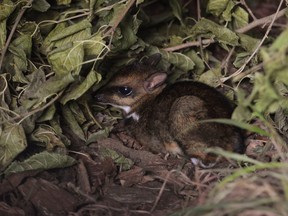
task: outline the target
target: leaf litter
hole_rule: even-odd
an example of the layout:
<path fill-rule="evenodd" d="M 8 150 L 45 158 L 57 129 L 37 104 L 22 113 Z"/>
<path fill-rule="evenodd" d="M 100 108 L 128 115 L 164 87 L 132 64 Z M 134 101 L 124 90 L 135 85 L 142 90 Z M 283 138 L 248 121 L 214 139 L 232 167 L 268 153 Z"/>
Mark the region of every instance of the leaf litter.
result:
<path fill-rule="evenodd" d="M 103 1 L 48 1 L 44 0 L 20 2 L 5 0 L 0 3 L 0 113 L 0 166 L 1 174 L 0 195 L 0 215 L 218 215 L 288 215 L 287 202 L 287 143 L 288 139 L 287 126 L 287 79 L 287 33 L 284 1 L 217 0 L 201 1 L 147 1 L 143 0 Z M 169 82 L 185 79 L 199 80 L 217 88 L 237 104 L 231 121 L 218 119 L 220 123 L 232 124 L 245 129 L 247 150 L 245 155 L 238 155 L 218 149 L 208 150 L 227 158 L 226 162 L 218 164 L 209 170 L 195 167 L 190 163 L 184 163 L 182 159 L 170 157 L 166 160 L 162 155 L 156 155 L 144 150 L 135 140 L 126 133 L 121 122 L 121 112 L 114 108 L 103 107 L 94 103 L 91 94 L 102 86 L 122 66 L 155 53 L 161 53 L 162 57 L 158 67 L 169 72 Z"/>

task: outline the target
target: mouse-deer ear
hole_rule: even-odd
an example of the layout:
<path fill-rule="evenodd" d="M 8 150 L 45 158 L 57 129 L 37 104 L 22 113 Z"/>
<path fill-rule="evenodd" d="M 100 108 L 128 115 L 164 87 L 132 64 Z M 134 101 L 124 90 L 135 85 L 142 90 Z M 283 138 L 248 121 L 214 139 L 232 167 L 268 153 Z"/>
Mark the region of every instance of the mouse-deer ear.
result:
<path fill-rule="evenodd" d="M 159 72 L 155 73 L 149 76 L 144 82 L 144 88 L 147 92 L 151 92 L 158 87 L 164 83 L 167 77 L 167 74 L 163 72 Z"/>
<path fill-rule="evenodd" d="M 160 61 L 162 57 L 163 56 L 159 53 L 156 53 L 152 55 L 142 59 L 141 63 L 145 65 L 152 66 L 156 66 Z"/>

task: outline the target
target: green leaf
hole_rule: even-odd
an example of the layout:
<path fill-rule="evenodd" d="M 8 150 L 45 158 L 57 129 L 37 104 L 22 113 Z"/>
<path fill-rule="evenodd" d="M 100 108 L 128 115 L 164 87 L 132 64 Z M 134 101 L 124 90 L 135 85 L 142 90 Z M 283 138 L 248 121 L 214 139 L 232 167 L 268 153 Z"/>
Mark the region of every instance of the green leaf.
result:
<path fill-rule="evenodd" d="M 129 48 L 133 45 L 138 41 L 137 32 L 139 27 L 141 23 L 141 20 L 137 19 L 137 15 L 133 15 L 135 16 L 129 16 L 122 21 L 119 26 L 116 30 L 112 43 L 114 47 L 113 50 L 114 51 L 120 51 L 125 50 Z"/>
<path fill-rule="evenodd" d="M 232 11 L 236 4 L 235 2 L 230 0 L 227 5 L 224 11 L 223 12 L 222 16 L 225 21 L 227 22 L 231 22 L 232 20 Z"/>
<path fill-rule="evenodd" d="M 22 162 L 18 162 L 16 161 L 11 164 L 5 171 L 4 174 L 7 176 L 13 173 L 16 173 L 24 171 L 33 170 L 45 170 L 58 168 L 62 168 L 74 165 L 76 162 L 72 157 L 65 155 L 61 155 L 61 154 L 44 151 L 44 152 L 39 153 L 32 156 Z"/>
<path fill-rule="evenodd" d="M 233 63 L 233 65 L 237 68 L 239 68 L 244 65 L 248 58 L 250 57 L 251 53 L 247 52 L 242 52 L 237 54 L 235 59 Z"/>
<path fill-rule="evenodd" d="M 134 164 L 134 163 L 131 159 L 127 158 L 126 158 L 121 154 L 111 149 L 107 148 L 101 147 L 98 152 L 101 157 L 108 157 L 112 158 L 113 161 L 124 170 L 129 170 Z"/>
<path fill-rule="evenodd" d="M 108 137 L 113 127 L 104 127 L 106 128 L 97 131 L 97 132 L 89 134 L 89 136 L 86 142 L 87 146 L 88 145 L 90 144 L 98 141 L 105 138 L 109 138 Z"/>
<path fill-rule="evenodd" d="M 83 43 L 78 42 L 74 42 L 73 45 L 59 49 L 55 50 L 48 55 L 48 60 L 52 67 L 58 77 L 62 77 L 70 73 L 74 76 L 79 74 L 80 71 L 82 66 L 82 63 L 84 59 L 84 52 Z"/>
<path fill-rule="evenodd" d="M 281 70 L 277 71 L 277 74 L 276 81 L 281 82 L 285 83 L 284 84 L 288 85 L 288 68 L 286 67 L 285 67 Z"/>
<path fill-rule="evenodd" d="M 199 80 L 199 81 L 207 84 L 214 87 L 218 86 L 220 82 L 220 78 L 222 77 L 221 70 L 221 68 L 219 67 L 214 67 L 216 68 L 207 71 L 200 75 Z"/>
<path fill-rule="evenodd" d="M 170 7 L 172 8 L 173 15 L 178 19 L 182 26 L 184 25 L 183 21 L 182 20 L 182 7 L 179 2 L 178 0 L 169 0 Z"/>
<path fill-rule="evenodd" d="M 95 84 L 100 82 L 102 78 L 100 74 L 93 70 L 91 70 L 86 78 L 81 84 L 75 86 L 74 85 L 72 89 L 62 97 L 60 102 L 65 105 L 68 101 L 73 100 L 75 100 L 82 96 L 84 93 L 88 91 L 88 89 Z"/>
<path fill-rule="evenodd" d="M 226 8 L 228 3 L 231 1 L 229 0 L 209 0 L 209 1 L 207 5 L 207 12 L 208 12 L 216 16 L 220 16 Z"/>
<path fill-rule="evenodd" d="M 159 50 L 159 51 L 162 55 L 162 58 L 166 60 L 174 65 L 180 69 L 186 72 L 187 72 L 193 69 L 195 65 L 195 64 L 192 59 L 185 55 L 181 53 L 173 52 L 174 53 L 167 52 L 163 50 Z"/>
<path fill-rule="evenodd" d="M 248 121 L 252 119 L 253 117 L 252 112 L 247 107 L 242 105 L 241 101 L 240 101 L 238 106 L 235 109 L 233 113 L 232 118 L 238 121 Z M 237 95 L 238 97 L 238 94 Z"/>
<path fill-rule="evenodd" d="M 237 35 L 239 36 L 240 46 L 244 49 L 250 53 L 252 53 L 258 45 L 260 42 L 260 40 L 252 37 L 248 35 L 244 34 L 242 34 L 238 33 Z"/>
<path fill-rule="evenodd" d="M 27 80 L 23 74 L 23 72 L 27 70 L 27 57 L 30 57 L 31 52 L 32 48 L 32 39 L 30 35 L 24 34 L 19 36 L 10 44 L 10 45 L 8 49 L 9 53 L 5 59 L 5 63 L 4 65 L 5 69 L 11 73 L 15 72 L 15 76 L 13 73 L 13 81 L 19 82 L 22 83 L 27 83 Z"/>
<path fill-rule="evenodd" d="M 1 106 L 0 113 L 0 150 L 1 154 L 0 159 L 0 172 L 20 153 L 27 147 L 27 143 L 26 136 L 23 129 L 22 125 L 15 123 L 11 123 L 11 115 L 13 111 L 9 112 L 9 107 L 6 101 L 9 95 L 8 83 L 6 79 L 6 76 L 2 74 L 0 77 L 0 108 Z"/>
<path fill-rule="evenodd" d="M 255 80 L 254 89 L 252 90 L 259 92 L 259 96 L 256 100 L 256 102 L 254 106 L 255 111 L 261 113 L 265 112 L 272 113 L 276 111 L 279 107 L 280 105 L 280 101 L 281 97 L 279 93 L 273 86 L 273 84 L 269 78 L 268 76 L 263 75 L 259 73 L 255 73 Z"/>
<path fill-rule="evenodd" d="M 69 106 L 69 104 L 65 104 L 67 105 L 62 106 L 62 111 L 63 117 L 65 121 L 68 126 L 72 131 L 73 133 L 77 135 L 80 139 L 85 141 L 86 139 L 86 138 L 82 129 L 74 115 Z"/>
<path fill-rule="evenodd" d="M 194 50 L 191 50 L 188 52 L 184 54 L 189 57 L 195 64 L 195 67 L 193 68 L 193 72 L 198 75 L 202 74 L 203 73 L 205 69 L 205 65 L 203 61 L 199 56 Z"/>
<path fill-rule="evenodd" d="M 45 0 L 35 0 L 37 1 L 33 1 L 32 6 L 33 9 L 40 12 L 45 12 L 50 8 L 50 4 Z"/>
<path fill-rule="evenodd" d="M 18 124 L 12 124 L 8 122 L 1 124 L 0 125 L 0 150 L 1 154 L 0 161 L 0 170 L 1 170 L 5 167 L 20 153 L 27 147 L 27 142 L 25 134 L 22 126 Z M 0 120 L 1 122 L 6 119 L 0 117 Z M 1 110 L 1 112 L 0 111 L 2 117 L 3 114 Z"/>
<path fill-rule="evenodd" d="M 0 17 L 0 50 L 2 50 L 5 44 L 7 36 L 7 19 L 12 12 L 14 11 L 15 7 L 15 6 L 12 1 L 8 0 L 5 0 L 0 3 L 0 12 L 1 10 Z"/>
<path fill-rule="evenodd" d="M 242 7 L 238 7 L 238 5 L 235 10 L 232 15 L 233 15 L 234 19 L 233 21 L 234 29 L 239 29 L 247 25 L 248 25 L 249 17 L 249 15 L 246 10 L 245 11 Z"/>
<path fill-rule="evenodd" d="M 212 21 L 204 18 L 202 18 L 199 22 L 194 25 L 190 31 L 191 33 L 190 37 L 195 38 L 198 36 L 201 36 L 209 38 L 216 37 L 214 38 L 225 45 L 238 46 L 239 44 L 239 37 L 232 31 L 226 27 L 219 25 Z"/>
<path fill-rule="evenodd" d="M 67 5 L 71 4 L 71 0 L 56 0 L 58 6 L 59 5 Z"/>
<path fill-rule="evenodd" d="M 37 122 L 44 122 L 50 120 L 52 120 L 54 115 L 56 112 L 56 108 L 54 104 L 50 106 L 46 109 L 45 110 L 37 120 Z"/>
<path fill-rule="evenodd" d="M 52 77 L 48 80 L 44 80 L 40 77 L 43 75 L 44 77 L 44 72 L 40 70 L 37 70 L 37 74 L 35 70 L 34 78 L 29 82 L 31 82 L 22 95 L 19 100 L 21 103 L 21 107 L 27 111 L 31 109 L 32 108 L 37 108 L 48 102 L 46 101 L 52 97 L 55 97 L 58 93 L 70 84 L 74 79 L 71 74 L 69 74 L 60 78 L 57 76 Z M 42 75 L 40 74 L 43 73 Z"/>
<path fill-rule="evenodd" d="M 56 26 L 49 34 L 45 39 L 41 47 L 42 54 L 46 54 L 53 50 L 58 48 L 60 49 L 64 47 L 67 47 L 68 44 L 72 44 L 72 43 L 76 44 L 82 41 L 89 39 L 91 36 L 91 23 L 87 20 L 86 19 L 82 21 L 72 25 L 68 26 L 67 23 L 61 23 Z"/>
<path fill-rule="evenodd" d="M 287 50 L 288 45 L 287 41 L 288 43 L 288 29 L 287 29 L 284 31 L 278 36 L 269 49 L 272 50 L 270 51 L 277 50 L 283 52 L 286 50 Z"/>
<path fill-rule="evenodd" d="M 1 23 L 8 18 L 10 14 L 14 11 L 16 5 L 10 0 L 3 0 L 2 2 L 1 0 L 0 7 L 0 12 L 1 10 L 0 17 L 0 21 Z"/>
<path fill-rule="evenodd" d="M 100 34 L 96 34 L 89 39 L 84 41 L 84 45 L 85 55 L 98 56 L 103 52 L 104 47 L 106 47 L 105 42 L 103 39 L 103 36 Z"/>
<path fill-rule="evenodd" d="M 7 36 L 6 21 L 6 20 L 2 21 L 0 23 L 0 50 L 2 50 L 5 44 Z"/>

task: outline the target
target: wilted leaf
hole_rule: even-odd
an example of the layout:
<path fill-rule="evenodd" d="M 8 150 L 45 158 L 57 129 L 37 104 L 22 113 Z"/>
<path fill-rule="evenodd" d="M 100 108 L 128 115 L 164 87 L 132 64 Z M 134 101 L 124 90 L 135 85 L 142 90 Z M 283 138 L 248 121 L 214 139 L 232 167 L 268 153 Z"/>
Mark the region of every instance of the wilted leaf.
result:
<path fill-rule="evenodd" d="M 25 134 L 23 129 L 21 125 L 17 124 L 14 124 L 8 122 L 0 124 L 0 150 L 1 154 L 0 161 L 0 170 L 1 170 L 11 163 L 12 160 L 27 147 L 27 143 Z M 0 116 L 0 120 L 2 123 L 5 119 L 1 117 Z M 3 111 L 1 111 L 1 116 L 3 116 Z"/>
<path fill-rule="evenodd" d="M 45 0 L 36 0 L 38 1 L 33 1 L 32 6 L 33 9 L 37 11 L 43 12 L 47 11 L 50 7 L 50 4 Z"/>
<path fill-rule="evenodd" d="M 209 70 L 200 75 L 199 81 L 207 84 L 211 86 L 215 87 L 219 85 L 220 79 L 222 76 L 221 72 L 221 68 L 216 68 Z"/>
<path fill-rule="evenodd" d="M 45 39 L 42 45 L 41 49 L 42 53 L 46 54 L 55 49 L 59 48 L 61 51 L 61 48 L 66 46 L 69 44 L 73 43 L 73 42 L 77 44 L 78 42 L 89 39 L 91 36 L 91 23 L 86 19 L 82 21 L 77 23 L 73 25 L 68 26 L 67 23 L 61 23 L 56 26 L 49 34 Z"/>
<path fill-rule="evenodd" d="M 3 0 L 2 2 L 1 0 L 0 7 L 0 12 L 1 10 L 0 17 L 0 22 L 4 21 L 14 10 L 15 8 L 15 4 L 10 0 Z"/>
<path fill-rule="evenodd" d="M 55 113 L 56 113 L 56 109 L 55 105 L 52 105 L 48 107 L 41 115 L 37 120 L 37 122 L 42 122 L 50 120 L 52 120 Z"/>
<path fill-rule="evenodd" d="M 240 46 L 247 51 L 251 53 L 253 52 L 260 42 L 260 40 L 252 37 L 248 35 L 244 34 L 242 34 L 238 33 L 237 35 L 239 36 L 240 42 Z"/>
<path fill-rule="evenodd" d="M 184 24 L 182 20 L 182 8 L 178 0 L 169 0 L 170 7 L 172 8 L 172 11 L 174 15 L 179 21 L 182 24 L 180 25 L 184 25 Z"/>
<path fill-rule="evenodd" d="M 224 10 L 222 15 L 223 19 L 227 22 L 231 22 L 232 20 L 232 16 L 233 10 L 236 4 L 235 2 L 230 0 L 226 6 L 225 10 Z"/>
<path fill-rule="evenodd" d="M 31 141 L 37 142 L 38 145 L 45 147 L 49 151 L 53 150 L 53 148 L 57 146 L 62 147 L 64 148 L 65 146 L 60 137 L 59 137 L 51 126 L 43 124 L 41 124 L 35 129 L 31 135 Z"/>
<path fill-rule="evenodd" d="M 187 56 L 195 63 L 195 67 L 193 68 L 193 72 L 198 75 L 203 73 L 205 69 L 205 65 L 202 59 L 197 54 L 194 50 L 192 50 L 184 54 Z"/>
<path fill-rule="evenodd" d="M 7 33 L 6 26 L 6 20 L 2 21 L 0 23 L 0 49 L 2 50 L 5 44 L 6 40 Z"/>
<path fill-rule="evenodd" d="M 101 129 L 94 133 L 90 134 L 86 142 L 87 145 L 92 144 L 90 143 L 96 142 L 100 140 L 108 137 L 112 129 L 112 127 L 108 128 L 108 127 L 103 128 L 105 129 Z"/>
<path fill-rule="evenodd" d="M 63 48 L 55 50 L 48 55 L 48 60 L 56 74 L 60 77 L 64 76 L 70 73 L 73 75 L 78 75 L 82 66 L 82 64 L 84 57 L 84 50 L 83 45 L 84 44 L 75 42 L 72 46 L 70 46 Z"/>
<path fill-rule="evenodd" d="M 12 162 L 13 159 L 24 150 L 27 146 L 26 136 L 23 129 L 22 125 L 15 123 L 10 122 L 11 117 L 13 112 L 9 111 L 9 107 L 5 100 L 9 96 L 8 83 L 5 75 L 0 75 L 0 132 L 0 150 L 1 154 L 0 159 L 0 171 L 1 171 Z"/>
<path fill-rule="evenodd" d="M 15 6 L 12 1 L 8 0 L 5 0 L 0 3 L 0 12 L 1 10 L 0 17 L 0 50 L 2 49 L 6 41 L 7 36 L 7 32 L 6 25 L 7 17 L 14 11 L 15 7 Z"/>
<path fill-rule="evenodd" d="M 85 55 L 92 56 L 96 56 L 100 55 L 103 51 L 104 47 L 106 47 L 105 42 L 103 39 L 103 36 L 99 35 L 101 34 L 96 34 L 89 39 L 85 41 L 84 40 L 84 45 Z M 109 48 L 105 48 L 106 50 Z"/>
<path fill-rule="evenodd" d="M 287 138 L 288 138 L 288 111 L 287 107 L 286 109 L 283 109 L 281 108 L 277 110 L 275 114 L 274 121 L 275 119 L 275 123 L 280 132 Z"/>
<path fill-rule="evenodd" d="M 79 98 L 81 96 L 93 85 L 101 80 L 101 74 L 97 73 L 97 72 L 93 70 L 91 71 L 90 71 L 85 80 L 78 85 L 73 87 L 70 92 L 66 93 L 61 99 L 61 103 L 65 105 L 69 100 L 75 100 Z"/>
<path fill-rule="evenodd" d="M 193 69 L 195 65 L 195 64 L 192 60 L 192 59 L 185 55 L 181 53 L 176 53 L 178 52 L 171 53 L 161 50 L 160 51 L 161 53 L 163 58 L 177 67 L 182 70 L 186 72 L 187 72 Z"/>
<path fill-rule="evenodd" d="M 27 80 L 23 74 L 23 72 L 27 70 L 27 57 L 29 57 L 31 53 L 32 45 L 32 39 L 30 35 L 23 34 L 15 39 L 10 45 L 8 50 L 10 52 L 5 59 L 5 63 L 4 66 L 8 72 L 12 74 L 13 78 L 14 81 L 22 83 L 27 83 Z"/>
<path fill-rule="evenodd" d="M 108 148 L 101 147 L 99 150 L 99 155 L 102 157 L 108 157 L 112 158 L 112 159 L 117 165 L 121 167 L 122 170 L 127 170 L 131 169 L 131 168 L 134 164 L 134 163 L 131 159 L 127 158 L 126 158 L 121 154 L 115 151 Z"/>
<path fill-rule="evenodd" d="M 69 127 L 73 132 L 73 133 L 77 135 L 80 139 L 85 141 L 86 139 L 83 131 L 76 118 L 71 110 L 69 106 L 69 104 L 65 104 L 67 105 L 62 106 L 62 111 L 63 117 L 65 121 Z"/>
<path fill-rule="evenodd" d="M 115 35 L 112 42 L 114 46 L 113 51 L 118 51 L 125 50 L 129 48 L 133 45 L 138 41 L 137 32 L 141 22 L 138 18 L 137 20 L 137 15 L 135 15 L 133 16 L 128 18 L 123 21 L 117 29 L 115 33 Z"/>
<path fill-rule="evenodd" d="M 76 162 L 72 157 L 65 155 L 61 155 L 61 154 L 44 151 L 44 152 L 39 153 L 32 156 L 22 162 L 18 162 L 16 161 L 11 164 L 5 171 L 4 174 L 7 176 L 13 173 L 16 173 L 29 170 L 45 170 L 49 169 L 62 168 L 74 165 Z"/>
<path fill-rule="evenodd" d="M 242 8 L 237 6 L 237 7 L 233 13 L 234 14 L 232 14 L 234 18 L 233 22 L 234 26 L 235 29 L 239 29 L 247 25 L 249 20 L 249 15 L 246 10 L 245 10 Z"/>
<path fill-rule="evenodd" d="M 209 12 L 214 15 L 217 16 L 221 15 L 221 13 L 225 10 L 228 3 L 232 1 L 229 0 L 209 0 L 208 4 L 207 5 L 207 12 Z"/>
<path fill-rule="evenodd" d="M 248 58 L 250 57 L 251 53 L 246 52 L 242 52 L 237 54 L 235 59 L 233 63 L 233 65 L 237 68 L 239 68 L 244 65 Z"/>
<path fill-rule="evenodd" d="M 35 98 L 35 94 L 39 89 L 43 88 L 43 84 L 44 84 L 46 80 L 44 71 L 40 69 L 34 71 L 32 72 L 31 70 L 31 74 L 25 77 L 27 80 L 27 85 L 21 96 L 19 100 L 20 104 L 24 106 L 27 110 L 34 106 L 33 99 L 37 99 Z"/>
<path fill-rule="evenodd" d="M 63 76 L 63 79 L 60 79 L 56 76 L 52 77 L 48 80 L 44 82 L 41 85 L 41 82 L 37 83 L 36 81 L 31 84 L 31 91 L 29 91 L 23 95 L 23 100 L 21 97 L 21 106 L 22 106 L 27 110 L 28 110 L 32 108 L 36 108 L 44 104 L 52 97 L 56 97 L 59 92 L 74 80 L 70 73 L 66 76 Z M 39 76 L 35 76 L 36 79 L 40 78 L 40 73 Z M 32 86 L 36 85 L 35 88 Z M 37 85 L 40 84 L 40 86 Z"/>
<path fill-rule="evenodd" d="M 71 0 L 56 0 L 57 4 L 60 5 L 69 5 L 71 2 Z"/>
<path fill-rule="evenodd" d="M 223 26 L 219 25 L 212 21 L 204 18 L 203 18 L 198 22 L 197 22 L 195 26 L 191 29 L 191 37 L 194 38 L 201 35 L 201 36 L 205 36 L 211 38 L 213 37 L 221 43 L 234 46 L 238 46 L 239 44 L 239 37 L 234 32 L 227 28 Z"/>

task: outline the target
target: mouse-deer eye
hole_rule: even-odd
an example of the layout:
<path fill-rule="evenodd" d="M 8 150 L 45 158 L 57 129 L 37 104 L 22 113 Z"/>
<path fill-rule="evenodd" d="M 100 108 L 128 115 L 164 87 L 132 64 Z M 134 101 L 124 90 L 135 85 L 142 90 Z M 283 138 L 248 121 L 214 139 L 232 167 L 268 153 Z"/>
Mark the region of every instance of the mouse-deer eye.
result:
<path fill-rule="evenodd" d="M 118 92 L 124 96 L 130 96 L 132 93 L 132 88 L 127 86 L 122 86 L 124 87 L 119 87 L 118 90 Z"/>

